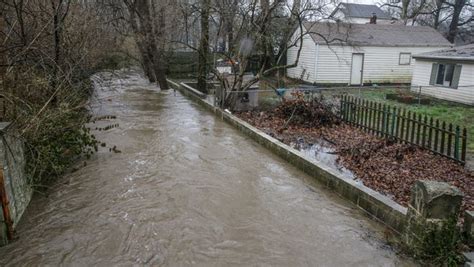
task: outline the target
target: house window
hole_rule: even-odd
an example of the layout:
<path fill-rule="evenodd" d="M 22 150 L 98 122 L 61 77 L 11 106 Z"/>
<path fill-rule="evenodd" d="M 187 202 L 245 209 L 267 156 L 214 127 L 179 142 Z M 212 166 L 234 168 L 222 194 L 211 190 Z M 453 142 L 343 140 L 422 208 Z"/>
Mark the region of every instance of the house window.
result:
<path fill-rule="evenodd" d="M 400 53 L 399 58 L 399 65 L 410 65 L 411 61 L 411 53 Z"/>
<path fill-rule="evenodd" d="M 434 85 L 452 88 L 457 88 L 458 86 L 461 70 L 462 65 L 459 65 L 447 63 L 433 63 L 432 68 L 430 83 L 430 85 Z"/>

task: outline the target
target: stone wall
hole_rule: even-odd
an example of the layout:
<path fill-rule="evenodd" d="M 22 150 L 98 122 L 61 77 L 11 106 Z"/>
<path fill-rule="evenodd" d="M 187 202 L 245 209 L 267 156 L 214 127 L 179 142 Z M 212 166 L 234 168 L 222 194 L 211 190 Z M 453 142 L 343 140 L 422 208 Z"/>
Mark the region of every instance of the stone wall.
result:
<path fill-rule="evenodd" d="M 351 179 L 345 178 L 333 170 L 308 157 L 301 152 L 279 141 L 240 119 L 214 106 L 202 97 L 201 93 L 194 89 L 190 90 L 188 86 L 168 80 L 170 86 L 184 94 L 214 113 L 239 130 L 277 155 L 286 160 L 298 168 L 311 176 L 344 198 L 350 201 L 382 223 L 389 228 L 399 233 L 403 233 L 405 226 L 407 209 L 398 204 L 389 198 Z"/>
<path fill-rule="evenodd" d="M 307 157 L 302 153 L 277 140 L 242 120 L 214 106 L 195 90 L 189 90 L 188 86 L 168 80 L 171 86 L 223 119 L 254 140 L 308 174 L 344 198 L 350 201 L 363 210 L 373 218 L 399 234 L 404 244 L 413 252 L 411 248 L 416 247 L 415 243 L 431 224 L 442 225 L 446 219 L 458 214 L 463 196 L 458 189 L 445 183 L 418 180 L 413 188 L 409 209 L 403 207 L 389 198 L 351 179 L 347 179 L 316 161 Z M 463 232 L 472 246 L 474 246 L 474 212 L 468 210 L 464 216 L 465 220 Z M 474 259 L 470 262 L 468 257 L 469 266 L 474 266 Z M 474 252 L 466 254 L 474 256 Z"/>
<path fill-rule="evenodd" d="M 14 227 L 16 226 L 27 207 L 31 199 L 33 190 L 30 186 L 25 169 L 26 162 L 25 161 L 24 145 L 22 141 L 15 136 L 13 129 L 11 129 L 9 123 L 0 123 L 0 163 L 1 167 L 0 171 L 3 171 L 4 181 L 4 187 L 7 197 L 9 210 Z M 6 223 L 3 217 L 3 212 L 0 212 L 0 245 L 5 245 L 7 228 Z"/>

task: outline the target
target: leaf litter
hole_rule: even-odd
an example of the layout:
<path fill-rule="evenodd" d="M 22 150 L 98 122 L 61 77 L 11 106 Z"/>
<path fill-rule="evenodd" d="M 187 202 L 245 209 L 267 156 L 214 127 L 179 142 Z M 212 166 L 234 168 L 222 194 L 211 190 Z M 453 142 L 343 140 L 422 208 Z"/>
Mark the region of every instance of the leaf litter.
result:
<path fill-rule="evenodd" d="M 395 201 L 404 206 L 408 205 L 411 189 L 416 180 L 429 180 L 446 182 L 460 189 L 464 194 L 462 210 L 474 210 L 474 181 L 473 174 L 458 163 L 445 157 L 436 154 L 428 150 L 413 145 L 397 143 L 393 140 L 376 136 L 342 122 L 334 111 L 334 107 L 320 100 L 307 101 L 297 95 L 294 100 L 286 100 L 273 110 L 267 111 L 259 111 L 237 112 L 237 116 L 286 144 L 299 143 L 313 144 L 322 141 L 331 147 L 337 155 L 337 163 L 349 170 L 365 185 L 385 195 L 392 197 Z"/>

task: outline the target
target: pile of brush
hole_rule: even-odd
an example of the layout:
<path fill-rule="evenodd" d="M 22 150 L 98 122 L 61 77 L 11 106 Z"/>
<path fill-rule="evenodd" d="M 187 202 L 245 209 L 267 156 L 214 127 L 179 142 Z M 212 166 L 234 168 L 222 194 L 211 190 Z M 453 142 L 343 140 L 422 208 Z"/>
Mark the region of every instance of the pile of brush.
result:
<path fill-rule="evenodd" d="M 340 123 L 339 117 L 332 111 L 333 109 L 332 105 L 324 102 L 322 98 L 314 98 L 310 100 L 306 100 L 303 93 L 297 92 L 293 94 L 293 98 L 285 101 L 275 109 L 275 115 L 279 116 L 287 121 L 286 125 L 299 126 L 307 128 L 325 126 L 329 126 Z"/>

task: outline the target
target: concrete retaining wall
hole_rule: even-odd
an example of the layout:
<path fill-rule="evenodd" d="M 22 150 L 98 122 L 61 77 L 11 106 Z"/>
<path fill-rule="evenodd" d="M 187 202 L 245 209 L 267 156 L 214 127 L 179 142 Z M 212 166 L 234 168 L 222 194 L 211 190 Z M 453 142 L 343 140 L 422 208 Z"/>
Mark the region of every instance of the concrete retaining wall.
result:
<path fill-rule="evenodd" d="M 25 170 L 26 160 L 25 162 L 24 145 L 22 141 L 15 137 L 11 130 L 8 123 L 0 123 L 0 165 L 3 171 L 4 179 L 4 187 L 7 197 L 9 210 L 14 227 L 16 226 L 27 207 L 31 199 L 33 190 L 30 186 Z M 2 209 L 0 205 L 0 246 L 6 244 L 7 240 L 6 236 L 7 226 L 3 216 Z"/>
<path fill-rule="evenodd" d="M 406 226 L 406 220 L 407 208 L 403 207 L 387 197 L 351 179 L 348 179 L 328 168 L 316 160 L 305 156 L 299 151 L 275 139 L 237 117 L 230 114 L 215 107 L 193 91 L 188 89 L 182 84 L 169 80 L 169 82 L 173 88 L 178 90 L 217 115 L 262 145 L 300 169 L 313 177 L 342 197 L 350 201 L 369 214 L 375 219 L 381 222 L 388 227 L 399 233 L 403 232 Z"/>

